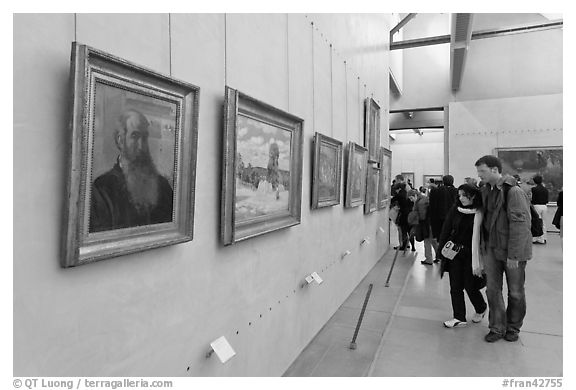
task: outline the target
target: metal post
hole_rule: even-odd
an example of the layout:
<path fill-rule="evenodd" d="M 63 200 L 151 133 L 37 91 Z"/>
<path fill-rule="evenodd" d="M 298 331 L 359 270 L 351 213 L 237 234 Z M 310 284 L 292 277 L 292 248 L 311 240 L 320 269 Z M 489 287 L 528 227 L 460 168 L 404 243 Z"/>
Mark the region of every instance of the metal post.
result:
<path fill-rule="evenodd" d="M 398 245 L 389 273 L 386 280 L 385 287 L 389 287 L 389 281 L 398 255 L 400 249 L 400 245 Z M 406 244 L 406 248 L 407 246 L 409 244 Z"/>
<path fill-rule="evenodd" d="M 365 299 L 359 318 L 357 326 L 354 333 L 353 338 L 350 344 L 350 349 L 356 349 L 356 339 L 362 322 L 365 311 L 371 292 L 373 285 L 374 284 L 370 284 Z"/>

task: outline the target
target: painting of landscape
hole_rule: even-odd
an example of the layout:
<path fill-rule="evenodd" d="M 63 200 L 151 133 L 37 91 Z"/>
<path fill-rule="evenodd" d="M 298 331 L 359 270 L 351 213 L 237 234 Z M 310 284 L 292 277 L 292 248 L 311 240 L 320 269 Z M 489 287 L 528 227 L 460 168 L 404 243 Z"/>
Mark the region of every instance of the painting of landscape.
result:
<path fill-rule="evenodd" d="M 237 126 L 236 171 L 235 190 L 236 194 L 235 213 L 236 222 L 240 223 L 264 216 L 288 212 L 290 193 L 290 156 L 291 132 L 246 116 L 239 115 Z"/>

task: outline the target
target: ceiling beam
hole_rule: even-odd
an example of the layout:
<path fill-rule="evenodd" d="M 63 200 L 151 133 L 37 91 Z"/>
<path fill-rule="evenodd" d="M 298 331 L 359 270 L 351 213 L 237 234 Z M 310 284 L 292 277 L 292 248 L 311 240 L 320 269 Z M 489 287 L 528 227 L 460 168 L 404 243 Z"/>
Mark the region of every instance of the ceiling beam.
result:
<path fill-rule="evenodd" d="M 563 28 L 563 21 L 553 21 L 545 23 L 526 25 L 479 31 L 472 33 L 471 40 L 491 38 L 515 34 L 542 31 L 552 29 Z M 391 43 L 390 50 L 399 50 L 433 45 L 450 43 L 450 35 L 440 35 L 442 36 L 437 36 L 407 40 Z"/>
<path fill-rule="evenodd" d="M 432 125 L 430 126 L 416 126 L 404 127 L 400 127 L 390 128 L 389 131 L 407 130 L 420 129 L 442 129 L 445 127 L 442 125 Z"/>
<path fill-rule="evenodd" d="M 440 107 L 434 107 L 418 108 L 398 109 L 394 110 L 390 110 L 389 113 L 399 113 L 412 112 L 431 111 L 444 111 L 444 107 L 438 106 Z"/>
<path fill-rule="evenodd" d="M 454 13 L 452 16 L 452 25 L 450 51 L 450 62 L 451 84 L 453 91 L 459 91 L 465 67 L 467 55 L 472 34 L 472 29 L 473 13 Z"/>
<path fill-rule="evenodd" d="M 418 14 L 415 13 L 410 13 L 405 17 L 394 27 L 390 30 L 390 41 L 392 44 L 393 40 L 393 35 L 397 32 L 411 20 Z"/>

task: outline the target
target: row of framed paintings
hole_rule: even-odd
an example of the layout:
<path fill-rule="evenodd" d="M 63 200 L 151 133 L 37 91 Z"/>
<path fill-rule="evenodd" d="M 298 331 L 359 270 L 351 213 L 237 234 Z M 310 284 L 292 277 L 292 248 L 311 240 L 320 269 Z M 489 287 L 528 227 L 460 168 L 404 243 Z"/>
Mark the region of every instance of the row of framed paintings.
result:
<path fill-rule="evenodd" d="M 66 196 L 61 266 L 70 267 L 153 248 L 191 241 L 193 236 L 199 105 L 199 87 L 156 72 L 88 46 L 73 41 L 71 59 L 71 91 L 72 103 Z M 301 209 L 304 120 L 226 86 L 224 101 L 224 121 L 221 194 L 221 242 L 226 245 L 301 223 Z M 365 102 L 365 147 L 351 142 L 348 146 L 345 207 L 354 207 L 365 204 L 365 214 L 384 207 L 390 197 L 390 151 L 379 147 L 379 106 L 369 97 Z M 339 204 L 343 161 L 342 143 L 316 132 L 312 200 L 312 209 Z"/>

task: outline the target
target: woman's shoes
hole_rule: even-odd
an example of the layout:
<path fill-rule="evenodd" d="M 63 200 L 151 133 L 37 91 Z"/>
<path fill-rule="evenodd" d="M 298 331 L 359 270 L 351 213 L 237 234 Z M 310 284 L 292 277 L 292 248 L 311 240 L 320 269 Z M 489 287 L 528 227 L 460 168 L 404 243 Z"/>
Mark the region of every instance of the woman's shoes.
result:
<path fill-rule="evenodd" d="M 435 264 L 433 262 L 429 262 L 429 261 L 424 260 L 420 262 L 422 263 L 421 264 L 427 265 L 431 265 Z"/>
<path fill-rule="evenodd" d="M 459 327 L 463 327 L 467 326 L 467 322 L 458 320 L 459 319 L 452 319 L 447 321 L 446 321 L 443 323 L 445 327 L 450 328 Z"/>
<path fill-rule="evenodd" d="M 406 250 L 406 247 L 404 246 L 396 246 L 392 248 L 395 250 L 397 250 L 398 249 L 402 251 Z"/>
<path fill-rule="evenodd" d="M 487 309 L 485 309 L 485 311 L 481 313 L 475 313 L 472 319 L 472 322 L 477 323 L 481 322 L 485 315 L 486 315 L 487 311 Z"/>

